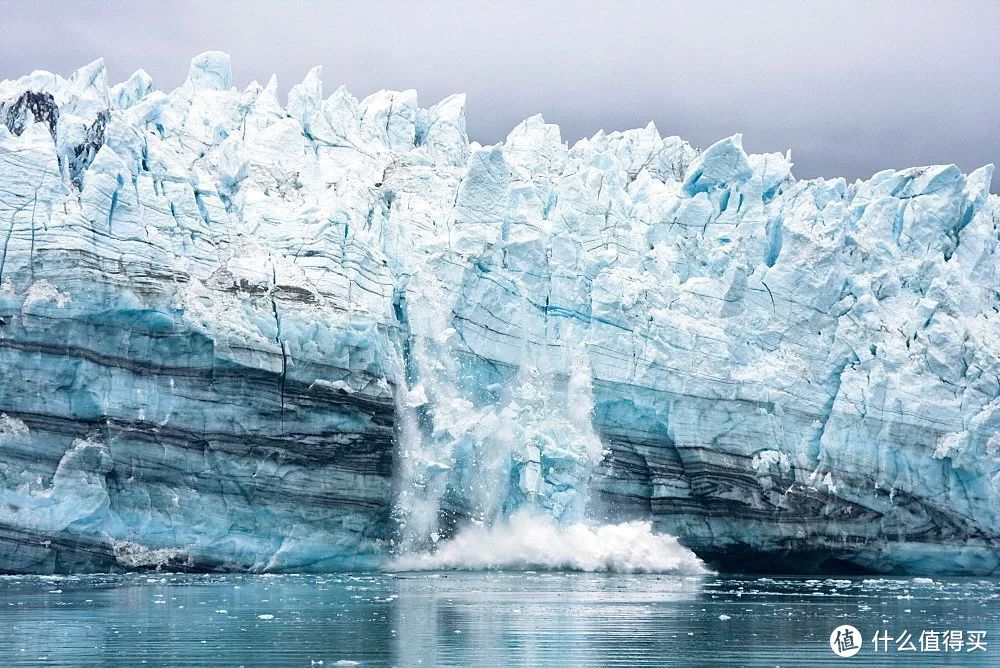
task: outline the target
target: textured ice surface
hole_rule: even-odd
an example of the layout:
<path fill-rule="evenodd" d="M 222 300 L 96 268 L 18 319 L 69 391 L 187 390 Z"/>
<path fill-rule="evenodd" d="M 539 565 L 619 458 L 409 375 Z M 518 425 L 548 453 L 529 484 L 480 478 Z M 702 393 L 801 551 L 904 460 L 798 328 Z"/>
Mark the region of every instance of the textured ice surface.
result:
<path fill-rule="evenodd" d="M 426 548 L 470 519 L 490 523 L 527 505 L 558 522 L 647 520 L 710 559 L 794 570 L 830 567 L 832 559 L 862 568 L 916 572 L 992 572 L 1000 563 L 1000 297 L 997 292 L 998 200 L 989 194 L 991 166 L 965 175 L 952 165 L 881 172 L 864 182 L 794 180 L 787 154 L 747 155 L 737 134 L 701 151 L 649 127 L 563 144 L 557 127 L 529 117 L 496 147 L 468 142 L 462 95 L 421 109 L 414 91 L 382 91 L 359 101 L 340 88 L 326 97 L 316 68 L 279 103 L 276 81 L 234 89 L 227 55 L 197 56 L 182 87 L 163 94 L 143 71 L 112 87 L 100 60 L 65 78 L 39 71 L 0 87 L 0 571 L 38 572 L 135 567 L 320 570 L 380 564 L 395 537 L 405 549 Z"/>

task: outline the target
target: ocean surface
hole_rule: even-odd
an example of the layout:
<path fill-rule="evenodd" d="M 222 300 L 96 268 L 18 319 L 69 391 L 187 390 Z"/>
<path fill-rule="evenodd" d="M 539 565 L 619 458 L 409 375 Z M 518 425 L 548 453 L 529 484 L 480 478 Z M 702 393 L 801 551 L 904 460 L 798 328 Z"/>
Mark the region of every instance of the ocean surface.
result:
<path fill-rule="evenodd" d="M 0 665 L 95 665 L 99 664 L 213 666 L 462 665 L 466 666 L 557 665 L 639 666 L 644 665 L 912 665 L 1000 665 L 1000 579 L 839 577 L 674 576 L 529 572 L 441 572 L 404 574 L 365 573 L 312 576 L 146 574 L 42 577 L 0 576 Z M 854 658 L 840 658 L 830 647 L 831 632 L 843 623 L 855 626 L 864 641 Z M 950 640 L 950 646 L 933 652 L 933 638 Z M 903 631 L 910 634 L 914 649 L 909 651 Z M 872 639 L 882 633 L 877 652 Z"/>

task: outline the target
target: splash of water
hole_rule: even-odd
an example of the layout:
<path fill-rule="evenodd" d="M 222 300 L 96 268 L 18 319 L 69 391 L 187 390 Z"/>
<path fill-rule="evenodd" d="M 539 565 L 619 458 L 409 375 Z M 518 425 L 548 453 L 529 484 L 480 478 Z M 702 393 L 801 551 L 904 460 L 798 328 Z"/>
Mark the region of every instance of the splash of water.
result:
<path fill-rule="evenodd" d="M 408 289 L 421 297 L 406 313 L 411 337 L 399 352 L 396 397 L 399 432 L 394 516 L 399 530 L 392 570 L 478 569 L 547 569 L 593 571 L 695 573 L 706 572 L 700 560 L 671 536 L 654 534 L 649 521 L 597 526 L 586 521 L 591 476 L 604 455 L 604 447 L 593 425 L 592 369 L 584 332 L 567 323 L 561 337 L 563 344 L 539 354 L 526 350 L 514 373 L 504 375 L 481 369 L 471 372 L 458 360 L 456 332 L 450 325 L 451 312 L 440 282 L 417 274 Z M 461 518 L 457 534 L 442 541 L 444 518 Z"/>
<path fill-rule="evenodd" d="M 708 572 L 703 563 L 672 536 L 654 533 L 649 522 L 633 522 L 588 527 L 583 521 L 559 526 L 550 517 L 529 511 L 521 511 L 490 526 L 482 524 L 470 526 L 432 551 L 400 555 L 386 567 L 392 571 L 459 570 L 558 570 L 594 572 L 699 574 Z"/>

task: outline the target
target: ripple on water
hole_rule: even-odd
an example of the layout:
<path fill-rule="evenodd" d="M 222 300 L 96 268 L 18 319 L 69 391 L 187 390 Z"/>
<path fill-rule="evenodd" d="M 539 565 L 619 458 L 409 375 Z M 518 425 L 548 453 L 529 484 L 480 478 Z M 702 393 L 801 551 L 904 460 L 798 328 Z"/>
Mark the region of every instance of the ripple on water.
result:
<path fill-rule="evenodd" d="M 683 576 L 544 572 L 528 573 L 437 572 L 389 574 L 365 573 L 313 576 L 192 575 L 164 573 L 56 577 L 18 576 L 0 578 L 0 621 L 5 631 L 0 647 L 2 665 L 40 662 L 78 666 L 83 656 L 95 663 L 122 662 L 194 666 L 226 664 L 359 665 L 416 664 L 662 665 L 676 659 L 678 663 L 761 665 L 817 664 L 834 659 L 828 645 L 830 630 L 843 623 L 855 625 L 867 639 L 879 628 L 987 630 L 988 638 L 1000 637 L 1000 580 L 950 578 L 771 578 L 712 575 Z M 877 666 L 879 657 L 867 654 L 866 662 Z"/>

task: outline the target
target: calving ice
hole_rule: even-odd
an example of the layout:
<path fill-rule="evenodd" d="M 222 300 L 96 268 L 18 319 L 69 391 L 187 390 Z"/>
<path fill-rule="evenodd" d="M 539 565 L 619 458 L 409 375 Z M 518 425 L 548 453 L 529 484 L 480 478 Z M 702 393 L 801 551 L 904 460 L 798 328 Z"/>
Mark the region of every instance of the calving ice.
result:
<path fill-rule="evenodd" d="M 992 166 L 964 175 L 954 165 L 883 171 L 862 182 L 794 179 L 787 154 L 747 155 L 737 134 L 700 151 L 654 127 L 592 136 L 569 147 L 539 116 L 526 119 L 495 147 L 468 141 L 462 95 L 421 109 L 413 91 L 382 91 L 359 101 L 342 88 L 326 94 L 317 68 L 280 103 L 276 81 L 234 88 L 227 55 L 208 52 L 194 59 L 185 84 L 165 94 L 142 72 L 111 86 L 99 60 L 66 79 L 43 71 L 0 84 L 0 452 L 0 562 L 7 571 L 38 573 L 153 567 L 199 570 L 319 571 L 401 564 L 411 567 L 541 567 L 698 572 L 708 563 L 800 571 L 839 568 L 920 573 L 990 573 L 1000 566 L 1000 326 L 997 255 L 1000 202 L 989 193 Z"/>

